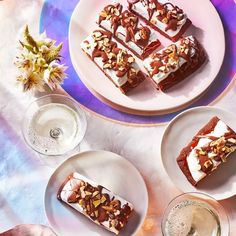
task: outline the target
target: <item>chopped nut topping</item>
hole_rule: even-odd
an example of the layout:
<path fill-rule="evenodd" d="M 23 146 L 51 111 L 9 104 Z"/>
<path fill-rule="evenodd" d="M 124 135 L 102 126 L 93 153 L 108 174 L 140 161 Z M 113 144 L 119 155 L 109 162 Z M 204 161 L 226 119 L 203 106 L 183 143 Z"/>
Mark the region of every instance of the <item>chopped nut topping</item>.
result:
<path fill-rule="evenodd" d="M 167 24 L 168 22 L 168 18 L 163 18 L 162 21 L 163 23 Z"/>
<path fill-rule="evenodd" d="M 82 181 L 81 182 L 79 178 L 78 185 L 74 187 L 70 196 L 68 197 L 67 202 L 71 204 L 79 204 L 82 208 L 83 214 L 87 216 L 97 223 L 101 224 L 106 221 L 110 222 L 109 223 L 109 228 L 113 223 L 113 227 L 117 230 L 120 231 L 124 226 L 127 223 L 130 213 L 132 210 L 128 203 L 122 205 L 120 201 L 115 198 L 115 196 L 111 197 L 110 196 L 105 188 L 101 186 L 94 186 L 87 182 Z M 74 181 L 74 180 L 70 178 L 70 181 Z"/>
<path fill-rule="evenodd" d="M 101 16 L 105 18 L 108 16 L 107 12 L 105 11 L 101 11 L 100 13 L 100 17 Z"/>
<path fill-rule="evenodd" d="M 227 141 L 232 143 L 235 144 L 236 144 L 236 139 L 233 138 L 229 138 Z"/>
<path fill-rule="evenodd" d="M 204 167 L 208 169 L 212 164 L 213 164 L 211 160 L 209 160 L 204 163 Z"/>
<path fill-rule="evenodd" d="M 135 58 L 133 57 L 129 57 L 128 60 L 129 63 L 131 63 L 135 62 Z"/>

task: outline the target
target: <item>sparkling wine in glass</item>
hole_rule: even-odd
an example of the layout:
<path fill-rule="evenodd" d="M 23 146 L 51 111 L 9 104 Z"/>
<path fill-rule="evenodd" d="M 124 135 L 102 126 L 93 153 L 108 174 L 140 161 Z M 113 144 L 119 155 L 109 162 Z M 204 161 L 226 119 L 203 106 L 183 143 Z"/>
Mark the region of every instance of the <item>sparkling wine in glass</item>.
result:
<path fill-rule="evenodd" d="M 204 194 L 196 193 L 188 193 L 179 196 L 172 201 L 167 208 L 164 215 L 162 222 L 162 231 L 164 236 L 229 236 L 229 224 L 227 216 L 222 206 L 215 200 Z"/>
<path fill-rule="evenodd" d="M 25 114 L 22 128 L 24 137 L 27 143 L 36 151 L 44 155 L 51 155 L 53 156 L 62 155 L 74 149 L 82 140 L 85 134 L 86 128 L 87 123 L 86 122 L 85 114 L 84 113 L 76 102 L 68 97 L 61 95 L 49 95 L 40 98 L 30 104 Z"/>

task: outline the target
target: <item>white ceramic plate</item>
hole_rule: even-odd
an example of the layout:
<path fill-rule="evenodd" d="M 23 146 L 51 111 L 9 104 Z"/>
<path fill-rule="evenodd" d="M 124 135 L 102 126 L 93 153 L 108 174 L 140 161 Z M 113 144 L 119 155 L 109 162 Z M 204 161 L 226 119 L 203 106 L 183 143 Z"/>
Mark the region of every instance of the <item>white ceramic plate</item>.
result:
<path fill-rule="evenodd" d="M 90 151 L 81 153 L 70 158 L 57 168 L 49 180 L 45 193 L 45 210 L 49 223 L 58 235 L 67 236 L 83 236 L 87 235 L 92 236 L 103 236 L 114 235 L 114 234 L 98 226 L 87 218 L 70 207 L 63 204 L 57 199 L 57 193 L 59 188 L 69 174 L 76 171 L 100 184 L 132 203 L 134 207 L 135 211 L 126 227 L 120 234 L 122 236 L 129 236 L 135 234 L 142 224 L 146 215 L 148 204 L 148 196 L 146 186 L 142 177 L 135 167 L 125 159 L 116 154 L 105 151 Z"/>
<path fill-rule="evenodd" d="M 204 93 L 214 80 L 220 69 L 223 61 L 225 50 L 225 42 L 223 26 L 219 16 L 214 7 L 209 0 L 184 0 L 180 1 L 176 0 L 172 0 L 186 12 L 194 25 L 187 31 L 187 35 L 193 34 L 202 44 L 206 50 L 209 59 L 207 63 L 204 65 L 195 73 L 187 79 L 171 89 L 168 93 L 163 93 L 154 89 L 150 83 L 146 81 L 127 96 L 123 95 L 82 51 L 80 47 L 81 42 L 95 29 L 98 28 L 96 23 L 99 13 L 103 7 L 111 2 L 110 0 L 80 0 L 72 15 L 69 30 L 69 42 L 71 59 L 75 69 L 83 82 L 93 94 L 103 101 L 116 109 L 130 113 L 144 115 L 151 115 L 172 112 L 185 107 L 196 100 L 201 95 Z M 158 34 L 160 40 L 164 46 L 171 44 L 171 41 Z M 126 6 L 127 0 L 120 0 L 121 3 Z M 142 64 L 140 60 L 137 61 Z"/>
<path fill-rule="evenodd" d="M 223 164 L 214 172 L 209 176 L 208 176 L 199 183 L 197 187 L 194 187 L 189 183 L 177 164 L 176 159 L 183 147 L 184 147 L 191 141 L 193 137 L 213 116 L 217 116 L 221 119 L 234 130 L 236 130 L 236 118 L 234 114 L 228 112 L 218 108 L 208 107 L 198 107 L 186 111 L 177 116 L 167 127 L 164 133 L 161 144 L 161 152 L 163 165 L 167 173 L 175 185 L 184 192 L 190 192 L 197 191 L 208 194 L 218 200 L 225 199 L 230 197 L 236 194 L 236 153 L 231 154 L 227 162 Z"/>

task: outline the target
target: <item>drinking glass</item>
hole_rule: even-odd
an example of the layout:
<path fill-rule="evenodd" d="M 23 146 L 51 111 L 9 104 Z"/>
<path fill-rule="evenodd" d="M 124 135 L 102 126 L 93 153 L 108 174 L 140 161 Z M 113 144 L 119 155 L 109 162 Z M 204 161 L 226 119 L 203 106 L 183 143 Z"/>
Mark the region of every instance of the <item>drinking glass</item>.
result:
<path fill-rule="evenodd" d="M 171 201 L 165 211 L 163 217 L 161 226 L 163 235 L 166 236 L 224 236 L 229 236 L 229 223 L 227 215 L 224 209 L 216 200 L 209 196 L 205 194 L 199 193 L 185 193 L 178 196 Z"/>
<path fill-rule="evenodd" d="M 62 155 L 72 150 L 79 145 L 83 138 L 85 134 L 87 125 L 86 118 L 84 113 L 77 102 L 67 96 L 55 94 L 44 96 L 39 98 L 30 104 L 26 111 L 24 115 L 22 127 L 22 132 L 25 140 L 28 145 L 34 150 L 41 154 L 51 156 L 57 156 Z"/>

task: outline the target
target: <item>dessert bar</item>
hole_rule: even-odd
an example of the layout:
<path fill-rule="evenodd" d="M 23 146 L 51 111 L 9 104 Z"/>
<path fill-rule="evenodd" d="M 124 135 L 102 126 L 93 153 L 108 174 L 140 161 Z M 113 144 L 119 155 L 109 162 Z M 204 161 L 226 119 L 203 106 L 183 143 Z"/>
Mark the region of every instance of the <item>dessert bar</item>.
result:
<path fill-rule="evenodd" d="M 171 45 L 153 54 L 147 58 L 144 62 L 144 66 L 148 72 L 150 78 L 154 85 L 157 90 L 165 91 L 183 80 L 198 69 L 202 65 L 206 59 L 206 55 L 204 49 L 196 39 L 192 36 L 188 36 L 188 37 L 180 39 L 177 43 Z"/>
<path fill-rule="evenodd" d="M 128 0 L 129 6 L 129 10 L 138 16 L 146 22 L 150 26 L 166 37 L 175 42 L 179 40 L 179 39 L 191 24 L 191 22 L 188 18 L 184 11 L 167 0 Z"/>
<path fill-rule="evenodd" d="M 112 33 L 102 30 L 96 30 L 82 42 L 81 47 L 82 49 L 89 57 L 118 88 L 125 94 L 132 89 L 140 84 L 145 78 L 145 76 L 141 70 L 136 62 L 134 57 L 125 50 L 118 47 L 116 42 L 112 41 Z"/>
<path fill-rule="evenodd" d="M 124 46 L 128 48 L 134 54 L 141 59 L 144 59 L 160 46 L 160 41 L 158 40 L 156 32 L 140 22 L 139 18 L 128 10 L 123 10 L 122 4 L 116 3 L 118 4 L 111 4 L 107 6 L 103 9 L 99 15 L 99 19 L 98 22 L 99 26 L 108 31 L 111 32 L 113 37 Z"/>
<path fill-rule="evenodd" d="M 132 204 L 118 196 L 112 193 L 104 187 L 98 184 L 75 172 L 70 175 L 62 185 L 58 193 L 58 199 L 63 202 L 67 204 L 82 214 L 87 217 L 95 223 L 116 234 L 118 234 L 126 225 L 131 214 L 133 210 Z"/>
<path fill-rule="evenodd" d="M 216 170 L 219 165 L 227 161 L 227 157 L 236 150 L 236 133 L 228 126 L 221 120 L 217 117 L 213 117 L 193 138 L 191 142 L 184 148 L 182 150 L 177 158 L 177 162 L 180 168 L 190 183 L 195 186 L 204 178 Z"/>

